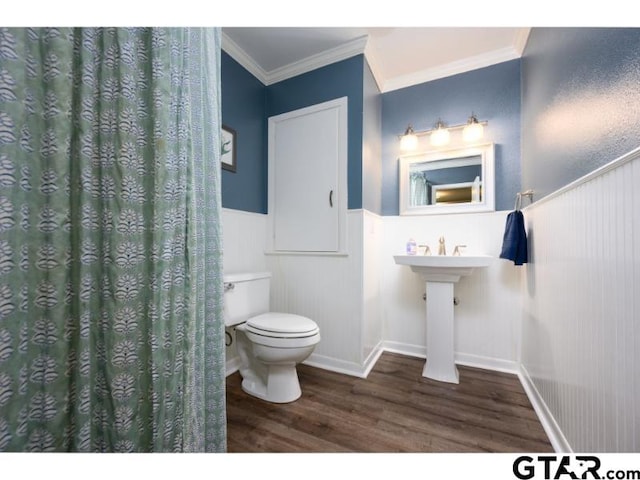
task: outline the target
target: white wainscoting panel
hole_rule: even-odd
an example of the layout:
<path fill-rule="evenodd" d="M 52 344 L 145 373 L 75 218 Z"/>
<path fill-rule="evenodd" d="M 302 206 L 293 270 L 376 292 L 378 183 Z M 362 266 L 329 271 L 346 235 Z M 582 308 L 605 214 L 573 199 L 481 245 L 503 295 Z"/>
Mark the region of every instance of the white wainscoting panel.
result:
<path fill-rule="evenodd" d="M 380 346 L 383 339 L 382 310 L 382 302 L 380 284 L 382 279 L 381 270 L 381 259 L 380 252 L 382 247 L 383 221 L 382 217 L 363 209 L 363 275 L 362 279 L 363 287 L 362 346 L 362 354 L 361 361 L 368 365 L 372 363 L 367 359 L 379 354 Z"/>
<path fill-rule="evenodd" d="M 523 367 L 572 450 L 594 452 L 640 452 L 640 163 L 637 152 L 627 156 L 524 209 L 530 248 L 530 261 L 523 277 L 523 312 L 522 361 Z"/>
<path fill-rule="evenodd" d="M 267 218 L 265 214 L 254 213 L 224 208 L 222 212 L 223 236 L 223 260 L 225 273 L 234 273 L 260 271 L 266 271 L 266 257 L 264 253 L 266 246 Z"/>
<path fill-rule="evenodd" d="M 222 213 L 223 237 L 223 266 L 225 274 L 245 272 L 267 271 L 266 260 L 264 253 L 266 247 L 267 215 L 223 208 Z M 226 355 L 227 375 L 237 370 L 238 360 L 235 343 L 226 348 Z M 234 342 L 234 329 L 226 329 L 232 336 Z"/>
<path fill-rule="evenodd" d="M 455 285 L 454 296 L 460 300 L 454 311 L 455 319 L 455 343 L 456 359 L 458 363 L 493 369 L 516 372 L 519 359 L 520 317 L 521 307 L 520 280 L 520 267 L 514 266 L 512 262 L 497 258 L 501 250 L 507 211 L 502 212 L 427 216 L 403 216 L 383 217 L 384 232 L 381 253 L 381 285 L 385 348 L 412 356 L 421 351 L 422 357 L 426 351 L 425 305 L 423 298 L 425 285 L 421 278 L 407 267 L 394 264 L 393 255 L 405 253 L 406 241 L 413 237 L 418 244 L 428 244 L 433 254 L 438 254 L 438 238 L 444 235 L 448 254 L 452 253 L 455 245 L 467 245 L 462 254 L 486 254 L 496 257 L 490 267 L 475 270 L 470 277 L 464 277 Z"/>
<path fill-rule="evenodd" d="M 272 271 L 271 296 L 271 310 L 298 314 L 309 317 L 319 325 L 321 339 L 307 363 L 361 376 L 363 371 L 361 355 L 362 349 L 362 303 L 363 215 L 362 210 L 349 210 L 347 217 L 347 234 L 348 256 L 267 254 L 267 270 Z"/>

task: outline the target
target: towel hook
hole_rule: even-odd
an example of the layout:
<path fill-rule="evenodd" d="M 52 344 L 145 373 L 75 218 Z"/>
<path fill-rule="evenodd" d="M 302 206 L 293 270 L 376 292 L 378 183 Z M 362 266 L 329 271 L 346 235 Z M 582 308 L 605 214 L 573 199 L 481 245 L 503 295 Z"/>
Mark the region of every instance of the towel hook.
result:
<path fill-rule="evenodd" d="M 514 210 L 518 211 L 521 209 L 522 197 L 522 196 L 526 196 L 529 197 L 529 201 L 532 202 L 533 190 L 532 191 L 531 189 L 524 192 L 518 192 L 516 195 L 516 202 L 515 200 Z"/>

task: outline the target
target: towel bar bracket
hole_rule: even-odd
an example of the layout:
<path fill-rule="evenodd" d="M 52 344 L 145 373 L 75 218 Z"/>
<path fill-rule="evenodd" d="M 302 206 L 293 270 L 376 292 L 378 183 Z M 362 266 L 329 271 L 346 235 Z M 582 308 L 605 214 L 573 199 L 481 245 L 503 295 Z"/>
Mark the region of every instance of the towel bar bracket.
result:
<path fill-rule="evenodd" d="M 533 200 L 533 195 L 534 191 L 530 189 L 523 192 L 518 192 L 516 195 L 516 199 L 514 207 L 514 211 L 515 209 L 517 211 L 521 209 L 522 199 L 523 195 L 529 198 L 530 204 Z"/>

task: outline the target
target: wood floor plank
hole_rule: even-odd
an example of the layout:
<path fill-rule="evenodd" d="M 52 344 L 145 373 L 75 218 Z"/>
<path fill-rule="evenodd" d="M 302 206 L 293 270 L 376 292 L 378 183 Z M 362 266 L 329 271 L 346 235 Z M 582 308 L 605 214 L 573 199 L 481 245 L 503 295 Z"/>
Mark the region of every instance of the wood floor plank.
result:
<path fill-rule="evenodd" d="M 366 380 L 304 365 L 297 366 L 303 393 L 301 398 L 289 404 L 280 405 L 262 401 L 243 392 L 239 372 L 227 377 L 228 452 L 531 452 L 552 452 L 552 447 L 516 375 L 460 366 L 460 384 L 449 384 L 424 378 L 421 374 L 424 360 L 386 352 L 380 358 Z"/>

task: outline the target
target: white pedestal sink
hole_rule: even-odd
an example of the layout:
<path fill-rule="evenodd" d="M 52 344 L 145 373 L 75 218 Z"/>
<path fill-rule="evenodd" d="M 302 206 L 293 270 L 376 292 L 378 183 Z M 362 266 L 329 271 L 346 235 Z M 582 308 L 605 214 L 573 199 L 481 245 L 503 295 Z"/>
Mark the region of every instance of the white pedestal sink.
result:
<path fill-rule="evenodd" d="M 459 383 L 459 375 L 454 360 L 454 310 L 453 299 L 454 283 L 458 282 L 461 276 L 470 276 L 474 269 L 488 266 L 493 258 L 489 256 L 439 256 L 397 255 L 394 258 L 396 264 L 408 266 L 422 277 L 426 283 L 426 314 L 427 340 L 426 344 L 427 360 L 422 375 L 428 378 L 451 383 Z"/>

